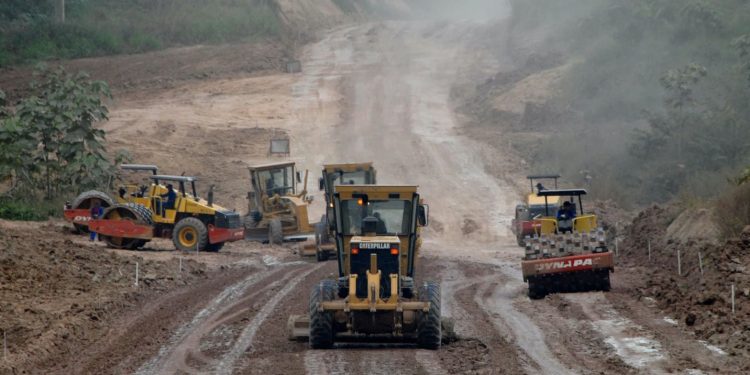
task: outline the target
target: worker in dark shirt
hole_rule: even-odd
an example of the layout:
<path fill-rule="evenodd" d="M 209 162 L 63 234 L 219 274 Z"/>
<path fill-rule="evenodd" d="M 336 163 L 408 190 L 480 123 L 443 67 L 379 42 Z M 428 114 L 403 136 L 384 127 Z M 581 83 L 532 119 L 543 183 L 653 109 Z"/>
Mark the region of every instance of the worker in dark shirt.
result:
<path fill-rule="evenodd" d="M 161 195 L 161 197 L 164 202 L 162 208 L 165 212 L 168 209 L 174 209 L 176 201 L 177 195 L 173 188 L 173 184 L 168 184 L 166 193 Z"/>
<path fill-rule="evenodd" d="M 558 228 L 560 232 L 573 232 L 573 220 L 576 216 L 575 206 L 568 201 L 564 201 L 562 208 L 559 209 L 557 213 Z"/>
<path fill-rule="evenodd" d="M 95 220 L 98 219 L 102 218 L 104 210 L 99 200 L 95 199 L 93 202 L 92 206 L 90 209 L 90 213 L 91 219 Z M 90 241 L 94 241 L 97 237 L 97 233 L 94 231 L 90 229 Z"/>

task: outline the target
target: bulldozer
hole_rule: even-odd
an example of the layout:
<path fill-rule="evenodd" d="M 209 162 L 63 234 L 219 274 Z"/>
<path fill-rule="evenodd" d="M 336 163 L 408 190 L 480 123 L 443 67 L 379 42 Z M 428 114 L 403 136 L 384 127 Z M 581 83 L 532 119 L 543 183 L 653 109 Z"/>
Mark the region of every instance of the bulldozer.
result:
<path fill-rule="evenodd" d="M 328 164 L 324 165 L 321 176 L 319 180 L 319 190 L 324 192 L 326 212 L 321 218 L 320 222 L 315 225 L 315 243 L 314 254 L 305 251 L 302 255 L 315 255 L 318 261 L 324 261 L 336 254 L 336 246 L 333 240 L 334 235 L 333 208 L 333 203 L 334 187 L 338 185 L 365 185 L 376 184 L 376 171 L 371 162 L 366 163 Z"/>
<path fill-rule="evenodd" d="M 136 182 L 132 177 L 139 174 L 158 175 L 158 167 L 154 165 L 132 164 L 122 164 L 120 167 L 121 175 L 127 173 L 132 180 L 120 186 L 116 194 L 110 195 L 100 191 L 94 190 L 87 191 L 80 194 L 71 202 L 66 202 L 63 212 L 64 219 L 73 224 L 75 231 L 79 233 L 88 233 L 88 223 L 91 219 L 90 210 L 97 203 L 105 209 L 116 204 L 125 204 L 133 201 L 133 198 L 143 195 L 148 188 L 146 185 Z"/>
<path fill-rule="evenodd" d="M 101 218 L 87 220 L 88 229 L 97 232 L 99 236 L 109 247 L 134 250 L 141 247 L 154 238 L 170 238 L 177 249 L 184 251 L 219 251 L 225 243 L 244 239 L 244 232 L 239 214 L 214 204 L 213 199 L 213 185 L 209 190 L 206 199 L 200 198 L 197 193 L 195 177 L 152 174 L 149 178 L 151 182 L 149 186 L 141 185 L 125 186 L 120 188 L 116 200 L 109 198 L 112 203 L 105 208 Z M 178 189 L 174 189 L 175 199 L 172 207 L 164 197 L 172 184 L 178 185 Z M 105 193 L 98 192 L 91 196 L 108 197 Z M 150 170 L 134 167 L 128 170 Z M 192 193 L 186 192 L 189 187 Z"/>
<path fill-rule="evenodd" d="M 522 261 L 523 280 L 528 283 L 528 296 L 532 299 L 542 299 L 549 293 L 590 291 L 594 290 L 609 291 L 611 286 L 610 281 L 610 272 L 614 272 L 614 258 L 607 245 L 605 230 L 598 226 L 596 214 L 585 214 L 581 197 L 587 194 L 586 189 L 561 189 L 557 190 L 541 190 L 536 195 L 546 203 L 544 216 L 535 218 L 539 223 L 538 231 L 524 238 L 525 254 Z M 552 214 L 553 208 L 549 201 L 555 201 L 564 200 L 562 205 Z"/>
<path fill-rule="evenodd" d="M 548 197 L 546 203 L 548 206 L 545 210 L 545 200 L 536 194 L 536 189 L 540 191 L 546 188 L 538 181 L 543 180 L 554 180 L 554 188 L 558 189 L 558 180 L 561 175 L 551 174 L 548 175 L 531 175 L 527 176 L 531 187 L 530 192 L 526 197 L 526 201 L 522 204 L 518 204 L 515 209 L 515 216 L 512 220 L 511 229 L 516 236 L 517 242 L 520 246 L 524 246 L 524 238 L 538 233 L 541 225 L 540 221 L 535 219 L 544 215 L 545 211 L 550 211 L 553 217 L 560 205 L 560 198 Z M 537 181 L 536 185 L 533 183 Z"/>
<path fill-rule="evenodd" d="M 311 347 L 317 349 L 332 348 L 336 342 L 357 341 L 382 341 L 415 342 L 419 348 L 440 349 L 443 332 L 443 323 L 441 319 L 440 288 L 438 283 L 430 282 L 416 283 L 415 273 L 420 245 L 420 228 L 428 224 L 429 208 L 421 202 L 416 186 L 338 185 L 332 197 L 335 239 L 338 264 L 338 279 L 324 279 L 312 289 L 309 304 L 309 315 L 289 317 L 289 337 L 294 340 L 307 339 Z"/>
<path fill-rule="evenodd" d="M 294 162 L 282 162 L 249 167 L 251 190 L 248 194 L 248 215 L 245 221 L 246 234 L 248 239 L 280 245 L 284 242 L 311 242 L 314 235 L 314 229 L 308 218 L 308 206 L 312 201 L 312 197 L 307 195 L 307 183 L 308 175 L 305 171 L 303 188 L 298 194 L 296 185 L 303 182 L 300 173 L 296 170 Z"/>

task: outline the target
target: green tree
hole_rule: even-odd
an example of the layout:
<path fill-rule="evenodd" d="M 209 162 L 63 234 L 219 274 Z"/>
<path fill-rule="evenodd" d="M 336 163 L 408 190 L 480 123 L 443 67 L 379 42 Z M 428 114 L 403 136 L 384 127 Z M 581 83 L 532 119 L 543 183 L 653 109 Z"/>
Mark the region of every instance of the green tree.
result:
<path fill-rule="evenodd" d="M 70 74 L 62 68 L 52 69 L 41 67 L 35 72 L 35 80 L 31 86 L 32 96 L 24 99 L 17 105 L 15 113 L 0 124 L 0 171 L 14 178 L 14 188 L 23 189 L 26 193 L 43 194 L 48 199 L 56 197 L 58 193 L 73 188 L 77 190 L 108 185 L 114 176 L 114 169 L 106 154 L 104 131 L 95 127 L 96 122 L 107 120 L 108 111 L 102 100 L 112 96 L 105 82 L 91 80 L 86 73 Z"/>

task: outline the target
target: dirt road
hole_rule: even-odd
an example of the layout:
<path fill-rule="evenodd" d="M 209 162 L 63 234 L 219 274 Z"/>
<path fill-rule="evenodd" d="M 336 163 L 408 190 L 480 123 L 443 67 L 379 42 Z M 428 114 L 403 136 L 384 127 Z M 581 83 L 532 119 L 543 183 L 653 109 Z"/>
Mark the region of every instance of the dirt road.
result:
<path fill-rule="evenodd" d="M 517 176 L 494 177 L 485 171 L 508 162 L 513 157 L 460 135 L 460 125 L 452 109 L 450 91 L 455 82 L 504 67 L 495 55 L 472 49 L 472 37 L 483 25 L 468 23 L 380 23 L 339 28 L 303 51 L 303 74 L 277 75 L 195 83 L 143 99 L 130 97 L 119 103 L 107 127 L 113 139 L 133 147 L 139 154 L 169 161 L 169 154 L 184 153 L 200 171 L 220 179 L 236 207 L 242 208 L 244 166 L 265 158 L 260 146 L 276 128 L 291 135 L 294 159 L 315 172 L 323 162 L 374 161 L 382 183 L 418 184 L 432 211 L 418 274 L 424 279 L 435 279 L 443 285 L 443 313 L 455 319 L 460 340 L 435 352 L 412 348 L 348 345 L 326 351 L 309 350 L 305 343 L 289 342 L 284 331 L 288 316 L 305 312 L 309 290 L 322 278 L 335 272 L 335 264 L 301 262 L 294 256 L 267 257 L 260 263 L 244 269 L 227 287 L 188 301 L 191 307 L 163 305 L 163 309 L 194 311 L 188 316 L 175 314 L 178 327 L 151 325 L 159 350 L 137 355 L 148 359 L 137 363 L 125 355 L 114 368 L 140 374 L 182 373 L 315 374 L 373 373 L 378 374 L 526 373 L 531 374 L 600 373 L 730 373 L 736 364 L 716 350 L 702 344 L 629 296 L 616 273 L 613 292 L 554 296 L 534 303 L 526 298 L 519 267 L 520 252 L 508 229 L 514 205 L 519 196 Z M 164 138 L 137 142 L 130 139 L 141 131 Z M 312 215 L 322 213 L 319 198 Z M 229 150 L 223 156 L 215 147 Z"/>

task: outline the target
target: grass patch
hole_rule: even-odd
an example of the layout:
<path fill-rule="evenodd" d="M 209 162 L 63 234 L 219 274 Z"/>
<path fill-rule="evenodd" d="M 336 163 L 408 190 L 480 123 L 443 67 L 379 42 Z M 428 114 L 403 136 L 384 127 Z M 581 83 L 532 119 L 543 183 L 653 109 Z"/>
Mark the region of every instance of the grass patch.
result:
<path fill-rule="evenodd" d="M 0 199 L 0 219 L 23 221 L 45 221 L 51 216 L 59 216 L 61 205 L 51 202 L 44 202 L 32 203 L 7 199 Z"/>
<path fill-rule="evenodd" d="M 20 2 L 4 9 L 0 7 L 0 66 L 28 63 L 44 60 L 61 58 L 65 59 L 151 51 L 174 46 L 242 41 L 279 37 L 281 30 L 280 23 L 274 11 L 266 0 L 192 0 L 168 1 L 111 0 L 68 2 L 68 18 L 65 24 L 53 22 L 53 9 Z"/>

